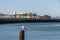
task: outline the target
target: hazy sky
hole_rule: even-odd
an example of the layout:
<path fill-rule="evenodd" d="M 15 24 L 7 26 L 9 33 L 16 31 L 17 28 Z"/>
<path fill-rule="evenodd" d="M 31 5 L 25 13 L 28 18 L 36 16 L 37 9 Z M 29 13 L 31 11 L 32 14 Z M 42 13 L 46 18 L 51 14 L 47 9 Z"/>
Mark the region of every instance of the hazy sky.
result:
<path fill-rule="evenodd" d="M 60 16 L 60 0 L 0 0 L 0 13 L 11 13 L 15 11 L 18 12 L 35 12 L 40 15 L 44 15 L 47 14 L 53 16 Z"/>

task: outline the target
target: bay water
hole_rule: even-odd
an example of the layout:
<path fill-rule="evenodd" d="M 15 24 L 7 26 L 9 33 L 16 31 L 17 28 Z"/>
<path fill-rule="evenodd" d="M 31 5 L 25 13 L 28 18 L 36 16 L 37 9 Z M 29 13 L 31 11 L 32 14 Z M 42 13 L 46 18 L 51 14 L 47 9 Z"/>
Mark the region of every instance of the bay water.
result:
<path fill-rule="evenodd" d="M 20 23 L 6 24 L 0 24 L 0 40 L 19 40 L 19 31 L 23 29 L 21 27 L 22 25 L 26 26 L 27 30 L 25 30 L 25 40 L 60 40 L 60 23 L 54 22 L 56 23 L 52 22 L 49 23 L 50 22 L 48 22 L 46 23 Z"/>

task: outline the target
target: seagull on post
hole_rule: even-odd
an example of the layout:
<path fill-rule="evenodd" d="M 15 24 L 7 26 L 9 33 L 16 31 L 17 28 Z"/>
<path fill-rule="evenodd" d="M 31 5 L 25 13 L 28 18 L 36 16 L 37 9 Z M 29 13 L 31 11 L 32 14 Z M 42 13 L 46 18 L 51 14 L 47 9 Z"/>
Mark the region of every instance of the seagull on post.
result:
<path fill-rule="evenodd" d="M 25 30 L 27 28 L 24 26 L 22 26 L 22 29 Z"/>

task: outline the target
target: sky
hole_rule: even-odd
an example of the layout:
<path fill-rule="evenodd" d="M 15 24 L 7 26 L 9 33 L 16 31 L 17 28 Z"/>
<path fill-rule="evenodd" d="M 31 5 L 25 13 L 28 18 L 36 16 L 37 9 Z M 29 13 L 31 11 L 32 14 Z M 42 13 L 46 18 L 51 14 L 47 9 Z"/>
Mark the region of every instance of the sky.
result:
<path fill-rule="evenodd" d="M 37 13 L 39 15 L 45 15 L 56 16 L 60 16 L 60 0 L 0 0 L 0 13 L 11 14 L 16 11 L 17 12 L 30 12 Z"/>

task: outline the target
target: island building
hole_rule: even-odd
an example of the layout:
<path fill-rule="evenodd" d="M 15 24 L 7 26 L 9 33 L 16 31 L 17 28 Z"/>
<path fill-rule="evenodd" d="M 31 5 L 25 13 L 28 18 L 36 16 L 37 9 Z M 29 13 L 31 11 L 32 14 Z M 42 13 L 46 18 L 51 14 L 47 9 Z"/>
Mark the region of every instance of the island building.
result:
<path fill-rule="evenodd" d="M 48 15 L 41 16 L 36 14 L 37 13 L 25 12 L 20 13 L 22 12 L 14 12 L 13 14 L 9 15 L 4 14 L 0 14 L 0 18 L 19 18 L 17 19 L 23 18 L 34 19 L 50 19 L 52 17 Z"/>
<path fill-rule="evenodd" d="M 28 13 L 26 12 L 22 13 L 18 12 L 17 14 L 15 11 L 15 14 L 9 16 L 12 18 L 33 18 L 31 19 L 36 18 L 34 19 L 38 18 L 36 13 L 30 13 L 32 12 Z"/>

